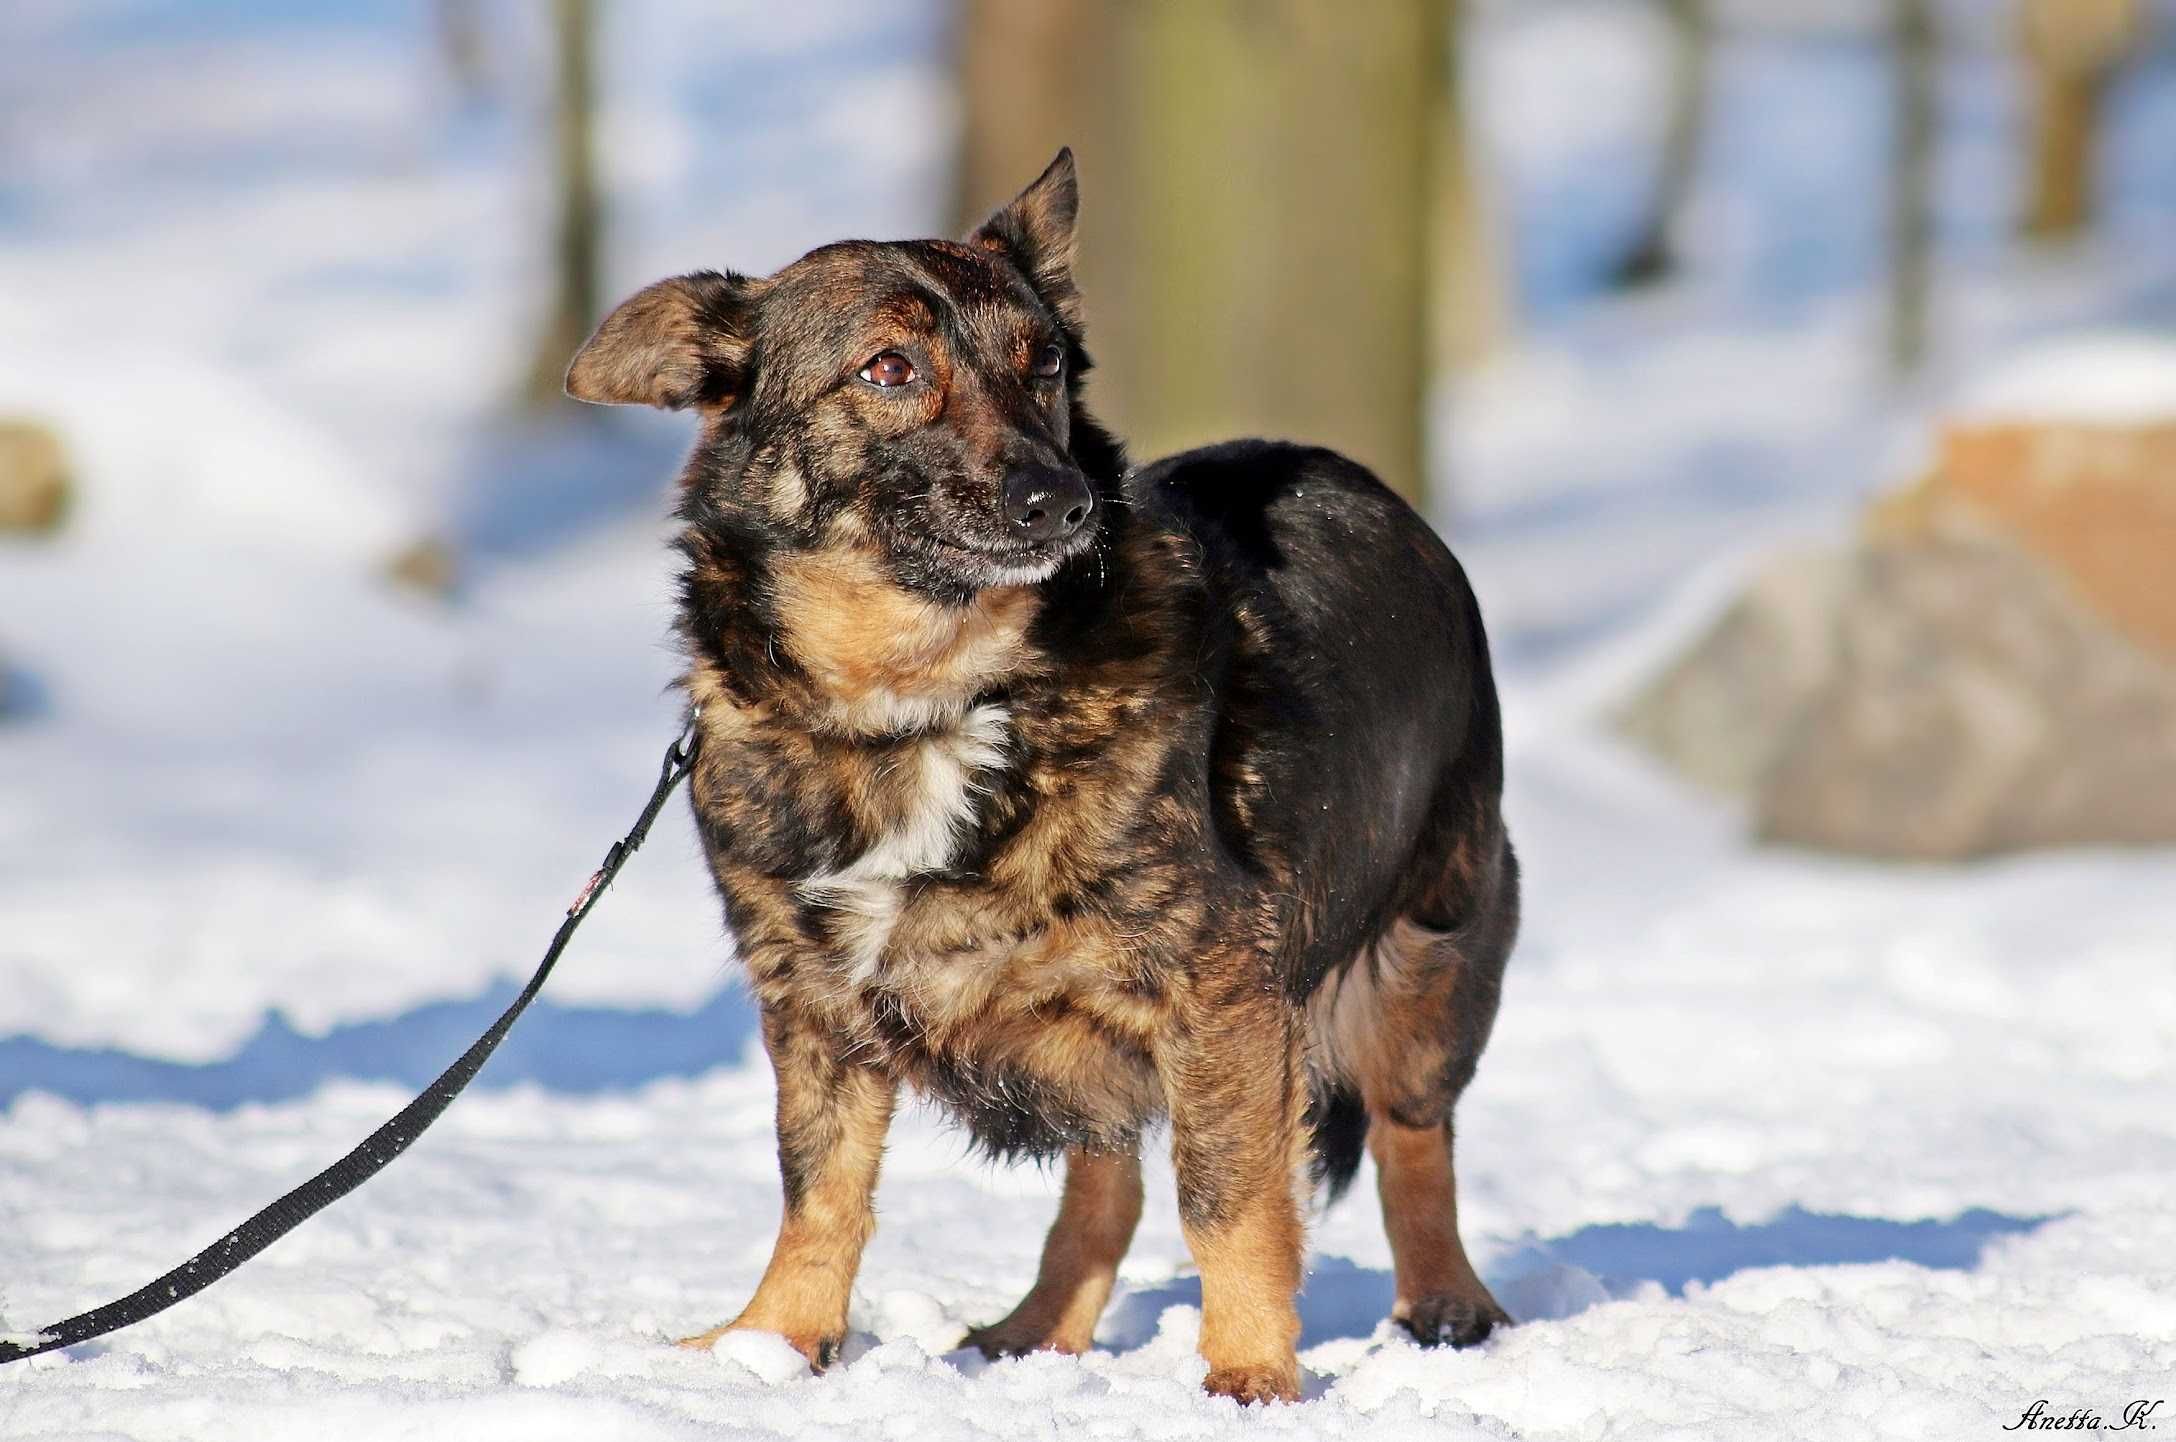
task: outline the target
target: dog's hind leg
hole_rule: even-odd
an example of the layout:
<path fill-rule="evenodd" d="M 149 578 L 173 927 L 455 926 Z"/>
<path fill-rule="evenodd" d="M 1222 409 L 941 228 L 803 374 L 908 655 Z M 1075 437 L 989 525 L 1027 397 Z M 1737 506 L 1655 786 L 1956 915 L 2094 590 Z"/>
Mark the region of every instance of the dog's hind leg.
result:
<path fill-rule="evenodd" d="M 831 1363 L 845 1335 L 850 1291 L 866 1243 L 874 1229 L 873 1196 L 896 1093 L 892 1082 L 877 1071 L 839 1058 L 834 1040 L 818 1029 L 800 1025 L 781 1009 L 764 1008 L 763 1035 L 777 1075 L 777 1131 L 786 1209 L 770 1262 L 753 1298 L 733 1321 L 681 1341 L 682 1346 L 707 1348 L 729 1329 L 778 1332 L 820 1371 Z"/>
<path fill-rule="evenodd" d="M 1396 1287 L 1391 1316 L 1424 1345 L 1470 1346 L 1511 1320 L 1480 1280 L 1459 1238 L 1451 1111 L 1472 1076 L 1495 1014 L 1510 925 L 1491 917 L 1485 923 L 1444 931 L 1401 919 L 1361 958 L 1327 1000 L 1336 1063 L 1357 1083 L 1368 1113 L 1368 1148 L 1377 1166 L 1379 1195 L 1394 1261 Z"/>
<path fill-rule="evenodd" d="M 1377 1166 L 1380 1198 L 1393 1256 L 1396 1288 L 1391 1317 L 1425 1346 L 1444 1344 L 1461 1347 L 1479 1343 L 1497 1326 L 1511 1322 L 1476 1273 L 1466 1253 L 1458 1231 L 1452 1129 L 1448 1119 L 1434 1126 L 1407 1127 L 1388 1114 L 1371 1116 L 1369 1148 Z"/>
<path fill-rule="evenodd" d="M 1090 1349 L 1095 1327 L 1113 1287 L 1119 1263 L 1129 1245 L 1143 1205 L 1139 1158 L 1134 1151 L 1097 1151 L 1075 1147 L 1067 1152 L 1065 1180 L 1059 1211 L 1045 1242 L 1037 1277 L 1026 1297 L 1003 1320 L 971 1331 L 963 1341 L 992 1358 L 1041 1350 L 1078 1354 Z"/>

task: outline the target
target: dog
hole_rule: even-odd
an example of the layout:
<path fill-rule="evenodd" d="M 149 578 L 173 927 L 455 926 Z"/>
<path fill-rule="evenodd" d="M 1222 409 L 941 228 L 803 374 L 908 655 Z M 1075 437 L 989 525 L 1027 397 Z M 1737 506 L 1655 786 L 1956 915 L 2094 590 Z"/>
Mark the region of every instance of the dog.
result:
<path fill-rule="evenodd" d="M 690 1346 L 743 1327 L 781 1334 L 820 1371 L 841 1345 L 889 1120 L 902 1085 L 937 1101 L 993 1157 L 1065 1158 L 1062 1200 L 1032 1287 L 1015 1310 L 966 1338 L 989 1356 L 1087 1349 L 1143 1204 L 1138 1155 L 1145 1130 L 1168 1122 L 1183 1232 L 1200 1272 L 1206 1391 L 1248 1402 L 1297 1399 L 1304 1214 L 1316 1190 L 1340 1194 L 1369 1150 L 1396 1265 L 1392 1317 L 1424 1344 L 1472 1345 L 1509 1320 L 1470 1265 L 1457 1231 L 1451 1117 L 1491 1031 L 1517 923 L 1518 869 L 1501 815 L 1502 731 L 1482 617 L 1462 569 L 1429 526 L 1363 467 L 1328 450 L 1250 439 L 1135 468 L 1083 404 L 1083 304 L 1072 273 L 1078 189 L 1070 152 L 964 241 L 827 244 L 765 278 L 704 271 L 654 283 L 614 309 L 573 359 L 566 385 L 577 400 L 694 410 L 701 430 L 682 477 L 678 627 L 702 738 L 690 785 L 698 831 L 755 998 L 775 1078 L 784 1217 L 767 1270 L 746 1309 Z"/>

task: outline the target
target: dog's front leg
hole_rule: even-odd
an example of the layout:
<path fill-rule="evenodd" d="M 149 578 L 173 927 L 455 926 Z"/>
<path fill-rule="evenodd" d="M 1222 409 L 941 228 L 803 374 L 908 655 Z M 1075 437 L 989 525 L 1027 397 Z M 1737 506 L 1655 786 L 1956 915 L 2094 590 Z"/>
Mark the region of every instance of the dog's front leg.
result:
<path fill-rule="evenodd" d="M 1181 1228 L 1201 1274 L 1203 1299 L 1200 1351 L 1209 1365 L 1205 1389 L 1247 1403 L 1300 1397 L 1296 1345 L 1300 1329 L 1294 1299 L 1300 1283 L 1304 1239 L 1295 1187 L 1300 1154 L 1299 1060 L 1293 1020 L 1279 990 L 1254 979 L 1235 982 L 1185 1016 L 1180 1035 L 1158 1057 L 1172 1121 Z"/>
<path fill-rule="evenodd" d="M 729 1329 L 778 1332 L 820 1371 L 834 1359 L 845 1334 L 850 1291 L 866 1243 L 874 1228 L 873 1198 L 885 1138 L 893 1111 L 895 1088 L 889 1077 L 844 1057 L 839 1039 L 780 1008 L 765 1008 L 762 1033 L 777 1076 L 777 1131 L 785 1213 L 770 1262 L 752 1300 L 733 1321 L 682 1342 L 686 1346 L 707 1347 Z"/>

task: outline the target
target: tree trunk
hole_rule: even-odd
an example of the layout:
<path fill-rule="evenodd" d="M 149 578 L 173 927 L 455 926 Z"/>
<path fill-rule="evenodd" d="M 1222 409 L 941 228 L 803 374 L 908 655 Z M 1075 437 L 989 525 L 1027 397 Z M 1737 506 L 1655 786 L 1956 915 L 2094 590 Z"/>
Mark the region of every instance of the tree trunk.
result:
<path fill-rule="evenodd" d="M 1128 262 L 1129 238 L 1139 218 L 1128 210 L 1132 156 L 1123 119 L 1126 101 L 1119 64 L 1133 0 L 955 0 L 954 54 L 963 109 L 953 210 L 954 232 L 965 235 L 1042 172 L 1062 146 L 1072 147 L 1085 199 L 1078 230 L 1076 271 L 1087 319 L 1089 347 L 1099 366 L 1088 382 L 1088 396 L 1104 419 L 1122 427 L 1127 403 L 1116 387 L 1124 368 L 1109 362 L 1133 352 L 1140 310 L 1131 300 L 1134 275 Z"/>
<path fill-rule="evenodd" d="M 1926 355 L 1931 295 L 1932 186 L 1938 92 L 1939 39 L 1930 0 L 1895 0 L 1894 64 L 1895 90 L 1889 208 L 1890 290 L 1888 349 L 1892 367 L 1900 373 L 1915 370 Z"/>
<path fill-rule="evenodd" d="M 1630 288 L 1663 280 L 1677 267 L 1673 238 L 1693 194 L 1705 128 L 1712 64 L 1714 28 L 1708 0 L 1661 0 L 1672 28 L 1671 84 L 1667 129 L 1650 206 L 1637 239 L 1612 276 L 1617 287 Z"/>
<path fill-rule="evenodd" d="M 595 82 L 594 77 L 595 8 L 592 0 L 555 0 L 553 11 L 556 64 L 553 134 L 553 158 L 557 212 L 555 222 L 550 306 L 524 389 L 527 404 L 542 409 L 562 398 L 564 374 L 573 355 L 600 318 L 602 203 L 598 188 L 594 143 Z"/>
<path fill-rule="evenodd" d="M 1371 466 L 1409 497 L 1421 493 L 1440 128 L 1445 117 L 1449 7 L 1444 0 L 1382 0 L 1336 9 L 1312 0 L 966 0 L 959 52 L 966 101 L 961 220 L 977 218 L 1033 177 L 1062 141 L 1075 144 L 1084 188 L 1080 272 L 1097 369 L 1090 396 L 1142 456 L 1246 433 L 1289 436 L 1339 447 Z"/>
<path fill-rule="evenodd" d="M 2022 227 L 2030 237 L 2061 240 L 2082 232 L 2092 222 L 2096 201 L 2096 166 L 2103 95 L 2110 73 L 2137 35 L 2140 18 L 2137 0 L 2024 0 L 2022 34 L 2031 75 L 2033 134 L 2029 187 Z"/>
<path fill-rule="evenodd" d="M 1437 115 L 1429 127 L 1434 195 L 1429 269 L 1425 279 L 1430 296 L 1433 336 L 1430 352 L 1435 371 L 1455 374 L 1477 364 L 1500 346 L 1509 327 L 1508 296 L 1499 241 L 1491 222 L 1481 167 L 1476 162 L 1465 75 L 1465 0 L 1442 0 L 1446 53 L 1443 82 L 1436 94 Z"/>
<path fill-rule="evenodd" d="M 1086 185 L 1111 162 L 1115 50 L 1123 4 L 1098 0 L 955 0 L 953 46 L 959 91 L 964 105 L 952 216 L 955 233 L 970 231 L 1039 174 L 1061 147 L 1071 146 Z"/>
<path fill-rule="evenodd" d="M 2028 235 L 2043 239 L 2064 239 L 2083 231 L 2091 220 L 2098 113 L 2100 106 L 2100 79 L 2092 73 L 2064 71 L 2036 64 L 2033 80 L 2035 116 L 2030 192 L 2024 227 Z"/>

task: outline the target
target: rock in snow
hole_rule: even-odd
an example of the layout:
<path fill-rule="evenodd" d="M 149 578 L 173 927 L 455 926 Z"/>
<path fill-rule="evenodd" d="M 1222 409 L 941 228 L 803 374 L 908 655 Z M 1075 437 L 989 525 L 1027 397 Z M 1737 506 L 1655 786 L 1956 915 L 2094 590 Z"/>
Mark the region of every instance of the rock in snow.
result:
<path fill-rule="evenodd" d="M 1989 536 L 2009 541 L 2045 565 L 2098 614 L 2141 645 L 2176 660 L 2176 397 L 2169 418 L 2154 423 L 2119 425 L 2063 422 L 1953 425 L 1943 433 L 1940 461 L 1916 486 L 1875 506 L 1868 521 L 1873 535 L 1888 540 Z"/>
<path fill-rule="evenodd" d="M 2176 843 L 2176 453 L 2176 420 L 2061 419 L 1956 423 L 1943 434 L 1938 464 L 1916 485 L 1873 506 L 1858 549 L 1777 557 L 1706 633 L 1619 710 L 1617 729 L 1692 780 L 1749 800 L 1762 838 L 1875 856 L 1951 859 L 2036 847 Z M 2131 360 L 2123 369 L 2125 404 L 2143 404 L 2160 374 Z"/>
<path fill-rule="evenodd" d="M 1859 558 L 1835 620 L 1834 663 L 1828 679 L 1796 717 L 1760 785 L 1755 826 L 1765 839 L 1875 855 L 1943 859 L 2039 847 L 2176 842 L 2176 668 L 2136 646 L 2071 596 L 2058 580 L 2016 548 L 1994 543 L 1933 542 L 1872 545 Z"/>
<path fill-rule="evenodd" d="M 1622 707 L 1614 719 L 1618 730 L 1694 781 L 1729 796 L 1751 796 L 1773 768 L 1799 717 L 1834 673 L 1836 612 L 1852 573 L 1849 557 L 1833 549 L 1811 548 L 1773 557 L 1706 632 Z"/>

